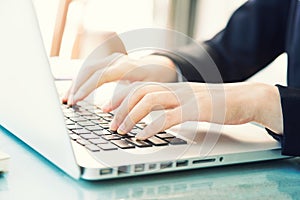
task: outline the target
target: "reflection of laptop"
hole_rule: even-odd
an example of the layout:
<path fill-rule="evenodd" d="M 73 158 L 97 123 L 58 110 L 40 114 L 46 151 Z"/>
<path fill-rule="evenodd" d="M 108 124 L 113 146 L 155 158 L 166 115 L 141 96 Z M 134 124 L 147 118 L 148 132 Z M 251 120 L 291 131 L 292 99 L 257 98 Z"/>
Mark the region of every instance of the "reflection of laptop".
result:
<path fill-rule="evenodd" d="M 4 172 L 8 171 L 8 166 L 9 156 L 6 154 L 0 151 L 0 175 L 3 171 Z"/>
<path fill-rule="evenodd" d="M 0 5 L 0 23 L 1 27 L 0 48 L 1 62 L 0 73 L 0 88 L 1 94 L 0 113 L 0 124 L 65 172 L 75 178 L 81 178 L 91 180 L 104 179 L 189 169 L 282 158 L 279 144 L 268 135 L 263 128 L 249 124 L 241 126 L 227 126 L 223 127 L 210 124 L 203 124 L 196 135 L 194 129 L 199 124 L 187 123 L 180 127 L 174 128 L 173 132 L 163 133 L 143 143 L 137 143 L 132 139 L 136 131 L 141 130 L 137 128 L 129 135 L 122 138 L 114 133 L 110 133 L 106 128 L 111 116 L 103 113 L 96 107 L 82 103 L 75 110 L 84 116 L 80 116 L 72 112 L 73 108 L 61 107 L 44 48 L 35 14 L 31 1 L 27 0 L 1 0 Z M 65 119 L 62 110 L 66 115 Z"/>

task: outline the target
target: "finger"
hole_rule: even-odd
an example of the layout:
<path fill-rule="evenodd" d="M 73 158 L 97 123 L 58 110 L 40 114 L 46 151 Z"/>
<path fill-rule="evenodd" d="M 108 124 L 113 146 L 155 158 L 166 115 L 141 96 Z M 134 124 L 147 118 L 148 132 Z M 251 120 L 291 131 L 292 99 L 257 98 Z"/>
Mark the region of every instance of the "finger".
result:
<path fill-rule="evenodd" d="M 99 70 L 92 75 L 72 96 L 72 94 L 68 97 L 70 98 L 68 102 L 69 105 L 74 105 L 79 101 L 83 100 L 86 97 L 92 92 L 100 86 L 107 82 L 111 81 L 116 80 L 119 78 L 119 73 L 117 68 L 113 68 L 109 67 L 109 68 L 103 70 Z M 72 97 L 73 95 L 73 99 Z"/>
<path fill-rule="evenodd" d="M 65 104 L 67 104 L 69 95 L 70 93 L 70 87 L 64 95 L 62 99 L 62 103 Z"/>
<path fill-rule="evenodd" d="M 89 63 L 85 63 L 81 69 L 80 70 L 77 77 L 75 79 L 74 78 L 69 92 L 68 99 L 71 95 L 75 96 L 74 95 L 78 90 L 94 73 L 100 69 L 102 69 L 110 65 L 115 60 L 119 57 L 120 57 L 124 54 L 118 53 L 114 53 L 105 58 L 99 61 L 100 60 L 94 61 L 90 61 Z"/>
<path fill-rule="evenodd" d="M 143 78 L 139 70 L 134 70 L 137 68 L 136 64 L 128 62 L 123 62 L 125 63 L 119 63 L 103 69 L 97 71 L 80 87 L 74 95 L 73 99 L 69 102 L 68 100 L 68 104 L 73 105 L 88 96 L 91 92 L 105 83 L 111 82 L 119 80 L 138 80 Z M 69 96 L 72 97 L 72 94 Z"/>
<path fill-rule="evenodd" d="M 144 83 L 139 82 L 135 82 L 127 86 L 126 88 L 122 88 L 122 85 L 120 88 L 116 87 L 112 97 L 111 98 L 111 99 L 102 105 L 101 108 L 104 112 L 110 112 L 114 110 L 121 105 L 121 104 L 131 91 L 132 91 L 137 87 Z"/>
<path fill-rule="evenodd" d="M 162 91 L 166 91 L 170 90 L 161 84 L 157 83 L 137 83 L 132 85 L 129 89 L 131 89 L 132 93 L 131 91 L 128 95 L 125 90 L 122 96 L 117 97 L 119 96 L 114 97 L 109 103 L 103 106 L 104 107 L 108 110 L 114 109 L 119 106 L 119 108 L 110 126 L 111 130 L 117 130 L 117 129 L 121 123 L 128 114 L 128 113 L 146 94 L 150 93 Z M 126 94 L 125 98 L 123 95 L 125 95 L 126 92 Z"/>
<path fill-rule="evenodd" d="M 130 95 L 130 91 L 134 91 L 134 93 L 137 93 L 136 90 L 139 89 L 140 95 L 144 96 L 146 93 L 170 90 L 175 91 L 177 86 L 176 84 L 169 84 L 171 85 L 165 84 L 163 85 L 159 83 L 154 83 L 136 82 L 125 88 L 121 88 L 121 90 L 116 91 L 111 99 L 107 102 L 102 105 L 101 109 L 105 112 L 110 112 L 114 110 L 120 106 L 127 96 L 132 96 L 132 92 Z"/>
<path fill-rule="evenodd" d="M 154 120 L 140 132 L 136 135 L 136 138 L 140 140 L 144 140 L 155 135 L 156 134 L 172 127 L 183 122 L 184 122 L 182 117 L 182 107 L 179 106 L 171 110 L 169 110 L 162 114 Z"/>
<path fill-rule="evenodd" d="M 169 109 L 178 106 L 178 101 L 174 93 L 168 91 L 166 92 L 158 92 L 147 94 L 131 109 L 133 110 L 129 110 L 121 111 L 125 113 L 129 111 L 128 115 L 126 117 L 119 127 L 117 131 L 122 134 L 125 134 L 131 130 L 134 126 L 137 123 L 150 113 L 151 111 L 156 110 Z"/>

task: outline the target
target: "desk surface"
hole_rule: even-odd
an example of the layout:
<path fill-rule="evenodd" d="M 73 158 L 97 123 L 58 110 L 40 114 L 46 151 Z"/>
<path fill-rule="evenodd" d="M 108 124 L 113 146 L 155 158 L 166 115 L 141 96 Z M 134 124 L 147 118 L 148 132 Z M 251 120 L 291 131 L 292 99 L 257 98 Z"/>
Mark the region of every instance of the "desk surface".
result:
<path fill-rule="evenodd" d="M 59 170 L 13 136 L 0 128 L 0 148 L 4 151 L 11 155 L 10 170 L 8 174 L 0 175 L 0 200 L 37 199 L 64 199 L 81 200 L 85 199 L 92 200 L 129 199 L 170 199 L 174 200 L 181 199 L 260 199 L 300 199 L 300 158 L 296 158 L 285 160 L 264 162 L 230 166 L 186 171 L 182 172 L 169 173 L 158 175 L 153 175 L 120 179 L 105 181 L 89 182 L 81 180 L 74 180 Z"/>

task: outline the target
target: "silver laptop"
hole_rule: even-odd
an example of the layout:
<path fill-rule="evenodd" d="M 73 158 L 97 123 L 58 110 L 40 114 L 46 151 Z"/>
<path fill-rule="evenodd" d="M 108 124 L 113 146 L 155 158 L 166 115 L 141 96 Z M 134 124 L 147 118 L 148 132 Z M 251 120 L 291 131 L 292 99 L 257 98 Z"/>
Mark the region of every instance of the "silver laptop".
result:
<path fill-rule="evenodd" d="M 165 133 L 161 133 L 146 141 L 138 143 L 134 140 L 134 136 L 145 124 L 138 124 L 129 135 L 121 136 L 107 129 L 107 125 L 113 116 L 102 112 L 99 108 L 86 102 L 82 102 L 74 108 L 61 105 L 45 51 L 34 9 L 31 0 L 0 0 L 0 23 L 1 27 L 0 36 L 0 89 L 1 93 L 0 112 L 0 124 L 42 155 L 67 174 L 76 179 L 96 180 L 139 175 L 192 169 L 283 158 L 279 144 L 267 134 L 264 128 L 251 124 L 236 126 L 222 126 L 214 124 L 189 122 L 173 128 Z"/>

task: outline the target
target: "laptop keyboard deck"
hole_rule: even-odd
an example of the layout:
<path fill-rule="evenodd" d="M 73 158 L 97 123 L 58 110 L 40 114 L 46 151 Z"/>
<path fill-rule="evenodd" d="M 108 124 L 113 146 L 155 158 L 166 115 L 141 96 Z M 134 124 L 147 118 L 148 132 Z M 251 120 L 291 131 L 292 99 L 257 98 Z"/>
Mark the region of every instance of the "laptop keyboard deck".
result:
<path fill-rule="evenodd" d="M 74 140 L 81 145 L 86 147 L 89 150 L 93 152 L 104 151 L 111 151 L 120 149 L 149 148 L 158 146 L 179 145 L 183 145 L 188 143 L 186 141 L 171 134 L 166 132 L 161 132 L 143 141 L 135 139 L 135 135 L 143 129 L 147 124 L 143 122 L 138 123 L 128 134 L 124 135 L 119 134 L 115 131 L 109 130 L 109 124 L 113 118 L 113 114 L 104 112 L 98 107 L 90 104 L 86 102 L 79 102 L 78 105 L 70 107 L 70 106 L 62 104 L 62 108 L 65 118 L 65 122 L 71 139 Z"/>

